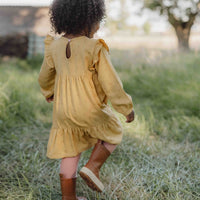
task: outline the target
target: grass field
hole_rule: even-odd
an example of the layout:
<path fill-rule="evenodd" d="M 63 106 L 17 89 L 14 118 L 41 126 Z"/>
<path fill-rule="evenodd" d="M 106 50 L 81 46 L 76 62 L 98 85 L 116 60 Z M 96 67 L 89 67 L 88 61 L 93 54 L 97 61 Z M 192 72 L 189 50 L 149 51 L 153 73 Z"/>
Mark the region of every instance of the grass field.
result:
<path fill-rule="evenodd" d="M 78 176 L 77 191 L 78 195 L 84 195 L 90 200 L 193 200 L 200 199 L 200 58 L 197 53 L 179 54 L 173 52 L 128 50 L 121 51 L 112 49 L 111 55 L 113 63 L 122 80 L 125 91 L 132 96 L 137 119 L 133 123 L 127 124 L 123 115 L 116 113 L 124 126 L 124 135 L 122 143 L 120 144 L 102 167 L 101 176 L 106 186 L 104 193 L 100 194 L 91 191 Z M 40 92 L 37 80 L 42 58 L 37 56 L 35 59 L 27 60 L 12 59 L 0 61 L 0 131 L 1 135 L 0 146 L 0 199 L 17 200 L 57 200 L 61 199 L 60 185 L 58 173 L 60 160 L 51 160 L 46 157 L 46 148 L 52 117 L 52 104 L 46 103 Z M 83 153 L 79 165 L 79 169 L 85 164 L 90 155 L 91 149 Z"/>

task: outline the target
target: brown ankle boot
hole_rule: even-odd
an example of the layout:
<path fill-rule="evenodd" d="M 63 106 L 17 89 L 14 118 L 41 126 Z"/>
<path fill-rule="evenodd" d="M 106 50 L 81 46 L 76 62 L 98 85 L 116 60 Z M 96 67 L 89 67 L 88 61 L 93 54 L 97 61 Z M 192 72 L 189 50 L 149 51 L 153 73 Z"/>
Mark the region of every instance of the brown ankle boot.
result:
<path fill-rule="evenodd" d="M 79 173 L 80 175 L 86 182 L 89 187 L 96 191 L 101 192 L 104 190 L 104 186 L 102 182 L 100 181 L 99 174 L 100 169 L 103 164 L 109 156 L 111 154 L 109 150 L 102 144 L 100 140 L 96 143 L 89 160 L 85 166 L 81 169 Z"/>
<path fill-rule="evenodd" d="M 88 200 L 84 197 L 77 197 L 76 194 L 76 178 L 77 180 L 76 176 L 75 178 L 66 179 L 63 174 L 59 174 L 60 178 L 61 187 L 62 195 L 62 200 Z"/>

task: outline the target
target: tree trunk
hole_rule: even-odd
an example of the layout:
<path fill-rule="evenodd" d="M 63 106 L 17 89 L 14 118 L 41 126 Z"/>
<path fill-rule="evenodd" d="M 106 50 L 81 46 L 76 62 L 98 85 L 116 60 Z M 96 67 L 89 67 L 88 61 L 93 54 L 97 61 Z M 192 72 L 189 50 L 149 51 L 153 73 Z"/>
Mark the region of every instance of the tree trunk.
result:
<path fill-rule="evenodd" d="M 189 41 L 191 29 L 191 27 L 189 26 L 184 27 L 183 25 L 178 25 L 174 27 L 175 29 L 178 40 L 179 49 L 182 50 L 187 50 L 185 51 L 189 50 Z"/>
<path fill-rule="evenodd" d="M 181 20 L 176 18 L 172 12 L 171 14 L 170 8 L 170 6 L 167 10 L 168 16 L 168 20 L 170 23 L 174 28 L 175 29 L 178 40 L 179 48 L 181 50 L 189 50 L 189 41 L 191 29 L 194 23 L 196 17 L 198 13 L 199 12 L 193 13 L 191 13 L 187 16 L 189 17 L 188 21 L 184 22 Z"/>

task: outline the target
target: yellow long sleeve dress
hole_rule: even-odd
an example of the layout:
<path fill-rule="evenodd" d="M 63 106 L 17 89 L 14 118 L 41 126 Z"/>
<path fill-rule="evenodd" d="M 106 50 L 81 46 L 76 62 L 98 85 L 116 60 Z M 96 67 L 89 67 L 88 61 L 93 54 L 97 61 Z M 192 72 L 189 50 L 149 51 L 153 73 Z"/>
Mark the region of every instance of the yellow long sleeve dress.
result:
<path fill-rule="evenodd" d="M 133 109 L 132 97 L 124 91 L 122 83 L 111 62 L 109 48 L 103 39 L 99 39 L 89 38 L 85 36 L 81 36 L 71 39 L 70 43 L 71 55 L 70 59 L 66 57 L 66 47 L 69 40 L 62 36 L 57 39 L 48 34 L 44 40 L 45 50 L 43 62 L 39 73 L 38 80 L 42 94 L 47 98 L 54 95 L 53 108 L 53 120 L 47 147 L 47 157 L 51 159 L 58 159 L 66 157 L 73 157 L 95 145 L 98 139 L 114 144 L 120 144 L 123 134 L 122 124 L 118 118 L 113 112 L 107 102 L 110 101 L 114 109 L 125 116 L 131 113 Z"/>

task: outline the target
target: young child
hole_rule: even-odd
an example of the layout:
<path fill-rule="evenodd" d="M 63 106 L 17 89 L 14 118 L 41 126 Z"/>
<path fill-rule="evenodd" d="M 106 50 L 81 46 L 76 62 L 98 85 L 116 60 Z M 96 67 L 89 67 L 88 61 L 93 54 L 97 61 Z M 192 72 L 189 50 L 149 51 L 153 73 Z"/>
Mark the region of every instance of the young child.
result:
<path fill-rule="evenodd" d="M 53 121 L 49 137 L 47 149 L 47 157 L 51 159 L 61 159 L 60 172 L 61 191 L 63 200 L 85 200 L 86 198 L 76 196 L 76 183 L 78 162 L 82 152 L 94 146 L 92 153 L 86 165 L 80 170 L 79 174 L 86 182 L 89 187 L 98 192 L 102 192 L 104 188 L 99 176 L 99 171 L 102 165 L 122 140 L 123 131 L 121 123 L 108 104 L 108 99 L 116 111 L 124 115 L 127 123 L 134 121 L 134 115 L 132 97 L 124 91 L 122 83 L 111 62 L 109 52 L 109 48 L 103 39 L 94 39 L 93 35 L 99 28 L 101 20 L 106 16 L 104 0 L 54 0 L 50 8 L 50 20 L 54 33 L 62 34 L 60 38 L 55 39 L 48 33 L 45 39 L 45 53 L 38 80 L 42 93 L 48 102 L 53 101 Z"/>

